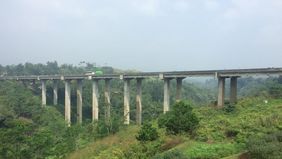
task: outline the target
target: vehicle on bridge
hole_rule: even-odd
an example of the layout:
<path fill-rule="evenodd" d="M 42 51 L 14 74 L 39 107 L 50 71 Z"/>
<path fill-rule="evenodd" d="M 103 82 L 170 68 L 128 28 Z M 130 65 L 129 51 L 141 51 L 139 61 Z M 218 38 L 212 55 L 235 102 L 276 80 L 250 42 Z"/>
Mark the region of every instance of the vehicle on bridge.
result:
<path fill-rule="evenodd" d="M 103 75 L 103 71 L 98 70 L 96 71 L 86 71 L 84 74 L 84 75 L 91 76 L 91 75 L 95 75 L 100 76 L 98 75 Z"/>

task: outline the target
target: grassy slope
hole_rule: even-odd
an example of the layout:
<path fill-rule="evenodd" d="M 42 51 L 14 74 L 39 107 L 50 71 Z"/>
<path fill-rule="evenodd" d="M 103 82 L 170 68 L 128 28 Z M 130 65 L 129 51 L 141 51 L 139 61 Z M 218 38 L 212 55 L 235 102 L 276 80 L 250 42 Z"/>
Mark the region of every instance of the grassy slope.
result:
<path fill-rule="evenodd" d="M 244 151 L 244 143 L 247 137 L 254 135 L 258 135 L 277 130 L 282 128 L 282 100 L 269 100 L 267 104 L 265 103 L 263 99 L 258 98 L 254 99 L 246 99 L 239 102 L 236 106 L 235 112 L 231 113 L 227 113 L 221 110 L 215 110 L 214 108 L 204 107 L 195 109 L 195 111 L 201 119 L 200 125 L 197 134 L 196 140 L 190 140 L 183 136 L 175 137 L 162 135 L 166 144 L 176 146 L 171 149 L 178 149 L 186 155 L 192 158 L 197 158 L 197 156 L 218 155 L 227 159 L 234 159 L 238 157 L 238 153 Z M 115 135 L 111 136 L 105 138 L 90 144 L 86 147 L 80 150 L 78 150 L 70 154 L 68 158 L 74 159 L 79 158 L 110 158 L 109 154 L 119 157 L 122 157 L 122 152 L 132 145 L 137 143 L 135 136 L 138 130 L 138 126 L 131 126 L 124 130 L 121 131 Z M 180 142 L 173 143 L 176 139 Z"/>
<path fill-rule="evenodd" d="M 111 135 L 88 145 L 88 146 L 82 149 L 76 151 L 71 154 L 66 158 L 73 159 L 83 159 L 88 158 L 90 159 L 95 158 L 99 158 L 104 159 L 102 158 L 107 158 L 107 153 L 113 153 L 117 155 L 115 156 L 121 156 L 120 151 L 126 149 L 131 145 L 136 143 L 135 134 L 137 134 L 137 133 L 139 129 L 137 126 L 131 126 L 127 128 L 122 130 L 116 134 L 115 135 Z"/>

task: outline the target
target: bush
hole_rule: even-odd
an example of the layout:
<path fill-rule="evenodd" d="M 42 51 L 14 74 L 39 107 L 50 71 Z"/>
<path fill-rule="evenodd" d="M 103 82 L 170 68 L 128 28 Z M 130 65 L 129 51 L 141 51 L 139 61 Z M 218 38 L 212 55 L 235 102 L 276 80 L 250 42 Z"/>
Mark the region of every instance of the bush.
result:
<path fill-rule="evenodd" d="M 282 153 L 282 131 L 281 131 L 274 133 L 270 134 L 260 137 L 254 137 L 250 138 L 247 144 L 247 146 L 249 153 L 252 158 L 263 159 L 270 159 L 268 158 L 275 159 L 281 159 Z"/>
<path fill-rule="evenodd" d="M 182 101 L 180 101 L 173 105 L 172 110 L 161 116 L 160 117 L 158 120 L 158 125 L 161 127 L 165 127 L 167 132 L 171 134 L 176 134 L 184 132 L 188 132 L 188 133 L 192 134 L 194 130 L 195 130 L 199 123 L 199 121 L 196 115 L 192 112 L 192 108 L 191 105 L 186 103 Z"/>
<path fill-rule="evenodd" d="M 236 108 L 235 106 L 236 105 L 232 103 L 229 103 L 225 104 L 225 105 L 223 110 L 228 113 L 230 113 L 234 112 Z"/>
<path fill-rule="evenodd" d="M 137 144 L 130 146 L 130 148 L 124 151 L 124 158 L 133 159 L 131 158 L 138 159 L 150 159 L 158 153 L 160 153 L 161 149 L 161 146 L 162 142 L 160 140 L 156 140 L 156 141 L 144 143 L 144 142 L 141 144 Z"/>
<path fill-rule="evenodd" d="M 198 143 L 187 151 L 186 153 L 189 158 L 190 159 L 216 159 L 228 156 L 234 154 L 235 154 L 241 151 L 242 147 L 241 145 L 233 144 L 229 143 L 225 144 L 212 144 Z"/>
<path fill-rule="evenodd" d="M 159 136 L 156 128 L 152 127 L 152 124 L 150 123 L 144 123 L 141 128 L 136 137 L 137 140 L 143 142 L 148 141 L 152 141 L 156 140 Z"/>
<path fill-rule="evenodd" d="M 173 151 L 168 151 L 161 154 L 158 154 L 153 157 L 153 159 L 188 159 L 181 151 L 177 150 L 171 150 Z"/>

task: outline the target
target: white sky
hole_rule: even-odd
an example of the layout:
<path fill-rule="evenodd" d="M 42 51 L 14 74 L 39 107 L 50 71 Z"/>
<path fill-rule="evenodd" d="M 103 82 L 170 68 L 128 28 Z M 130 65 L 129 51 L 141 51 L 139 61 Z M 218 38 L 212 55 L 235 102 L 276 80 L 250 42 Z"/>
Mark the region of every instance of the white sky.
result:
<path fill-rule="evenodd" d="M 106 64 L 115 67 L 125 69 L 136 69 L 146 71 L 160 71 L 245 68 L 270 67 L 282 67 L 282 0 L 0 0 L 0 64 L 3 65 L 29 62 L 36 63 L 44 63 L 48 61 L 55 61 L 61 63 L 78 64 L 81 60 L 102 65 Z"/>

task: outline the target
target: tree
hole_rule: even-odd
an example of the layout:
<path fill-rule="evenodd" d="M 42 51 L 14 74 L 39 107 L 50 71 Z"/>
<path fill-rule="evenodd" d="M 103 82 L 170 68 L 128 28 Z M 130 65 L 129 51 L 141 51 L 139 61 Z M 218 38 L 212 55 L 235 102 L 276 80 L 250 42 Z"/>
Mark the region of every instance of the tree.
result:
<path fill-rule="evenodd" d="M 192 134 L 193 132 L 196 128 L 199 123 L 199 120 L 196 115 L 192 112 L 192 108 L 191 105 L 182 101 L 180 101 L 173 105 L 172 110 L 163 115 L 158 119 L 158 123 L 160 127 L 164 127 L 168 133 L 174 134 L 183 133 L 181 132 Z"/>
<path fill-rule="evenodd" d="M 139 132 L 138 131 L 138 135 L 136 137 L 137 140 L 141 142 L 149 141 L 153 141 L 156 140 L 159 136 L 156 128 L 153 127 L 151 123 L 146 122 L 146 123 L 143 124 Z"/>

